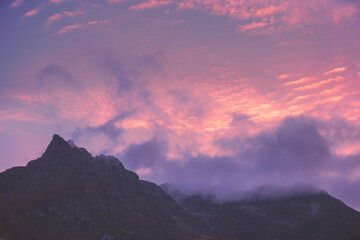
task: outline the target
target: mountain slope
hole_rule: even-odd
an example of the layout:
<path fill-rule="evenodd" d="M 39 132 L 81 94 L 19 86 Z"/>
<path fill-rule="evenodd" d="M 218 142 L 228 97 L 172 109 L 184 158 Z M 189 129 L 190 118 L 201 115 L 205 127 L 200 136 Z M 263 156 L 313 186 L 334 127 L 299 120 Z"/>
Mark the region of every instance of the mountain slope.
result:
<path fill-rule="evenodd" d="M 209 235 L 229 239 L 244 239 L 260 240 L 264 239 L 273 240 L 305 240 L 309 239 L 326 240 L 360 240 L 360 214 L 325 192 L 304 192 L 277 198 L 273 197 L 268 198 L 263 196 L 260 198 L 254 196 L 242 200 L 238 200 L 219 202 L 212 195 L 196 194 L 191 194 L 187 195 L 175 190 L 175 191 L 165 185 L 164 189 L 168 191 L 178 202 L 182 207 L 191 213 L 201 218 L 205 224 L 205 231 Z"/>
<path fill-rule="evenodd" d="M 190 228 L 188 223 L 193 221 L 192 217 L 180 208 L 174 200 L 155 184 L 139 180 L 138 176 L 134 173 L 125 169 L 119 160 L 113 157 L 104 156 L 92 157 L 85 149 L 72 147 L 58 135 L 54 135 L 53 139 L 45 152 L 39 159 L 29 162 L 26 167 L 15 167 L 0 174 L 0 237 L 7 239 L 145 239 L 187 239 L 194 235 L 194 231 Z"/>

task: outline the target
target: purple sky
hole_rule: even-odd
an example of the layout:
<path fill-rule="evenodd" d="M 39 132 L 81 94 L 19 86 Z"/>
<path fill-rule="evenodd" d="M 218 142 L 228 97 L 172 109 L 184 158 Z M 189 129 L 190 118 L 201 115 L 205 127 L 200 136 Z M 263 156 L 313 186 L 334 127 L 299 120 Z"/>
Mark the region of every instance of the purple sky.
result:
<path fill-rule="evenodd" d="M 177 182 L 192 188 L 211 187 L 232 190 L 246 190 L 265 184 L 289 185 L 299 183 L 311 183 L 325 190 L 360 211 L 360 2 L 355 0 L 133 0 L 2 0 L 0 4 L 0 148 L 1 154 L 0 171 L 23 164 L 41 155 L 54 133 L 74 140 L 78 146 L 84 146 L 93 154 L 105 154 L 117 156 L 127 168 L 137 172 L 141 178 L 161 183 L 166 182 Z"/>

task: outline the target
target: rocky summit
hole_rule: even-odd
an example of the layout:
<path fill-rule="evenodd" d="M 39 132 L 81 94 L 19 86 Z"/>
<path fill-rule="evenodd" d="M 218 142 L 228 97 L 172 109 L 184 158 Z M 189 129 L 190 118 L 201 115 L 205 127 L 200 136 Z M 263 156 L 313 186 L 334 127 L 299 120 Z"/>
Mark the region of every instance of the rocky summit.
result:
<path fill-rule="evenodd" d="M 41 157 L 28 163 L 26 167 L 15 167 L 0 173 L 0 239 L 13 240 L 29 240 L 86 239 L 108 240 L 127 239 L 131 240 L 142 239 L 172 240 L 181 239 L 270 239 L 276 240 L 289 239 L 360 240 L 360 214 L 323 191 L 288 195 L 277 198 L 250 197 L 240 200 L 231 200 L 220 202 L 213 197 L 201 194 L 186 194 L 172 190 L 167 186 L 160 187 L 150 182 L 140 180 L 136 174 L 127 170 L 117 158 L 103 155 L 94 157 L 85 149 L 77 147 L 72 141 L 68 142 L 55 134 L 51 142 Z"/>
<path fill-rule="evenodd" d="M 0 237 L 8 240 L 15 239 L 19 240 L 34 239 L 100 239 L 104 240 L 117 239 L 187 239 L 197 235 L 192 227 L 193 217 L 182 209 L 171 197 L 155 184 L 140 180 L 136 174 L 125 169 L 121 162 L 114 157 L 104 156 L 93 157 L 85 149 L 72 146 L 58 135 L 54 135 L 52 140 L 42 157 L 28 163 L 26 167 L 15 167 L 0 174 Z"/>

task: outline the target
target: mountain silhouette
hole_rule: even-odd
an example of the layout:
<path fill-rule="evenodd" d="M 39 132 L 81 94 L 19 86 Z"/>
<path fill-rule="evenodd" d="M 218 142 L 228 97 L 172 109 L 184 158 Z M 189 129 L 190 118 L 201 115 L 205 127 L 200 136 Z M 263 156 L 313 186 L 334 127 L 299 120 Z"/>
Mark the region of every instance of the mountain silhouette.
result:
<path fill-rule="evenodd" d="M 41 157 L 28 163 L 25 167 L 15 167 L 0 173 L 0 239 L 13 240 L 47 240 L 80 239 L 115 240 L 119 239 L 140 240 L 156 239 L 161 240 L 194 239 L 293 239 L 360 240 L 360 214 L 323 191 L 286 195 L 276 198 L 264 198 L 262 194 L 249 194 L 250 197 L 240 200 L 231 200 L 220 202 L 210 195 L 198 194 L 187 194 L 172 190 L 167 184 L 160 187 L 153 183 L 141 180 L 135 173 L 125 169 L 121 162 L 115 157 L 102 155 L 94 157 L 85 149 L 77 147 L 72 141 L 67 141 L 55 134 L 52 140 Z"/>
<path fill-rule="evenodd" d="M 0 174 L 0 236 L 6 240 L 15 239 L 23 240 L 30 239 L 126 239 L 186 239 L 196 235 L 188 223 L 193 221 L 191 215 L 184 211 L 174 200 L 155 184 L 140 180 L 136 174 L 125 169 L 121 162 L 114 157 L 104 155 L 93 157 L 83 148 L 73 147 L 58 135 L 54 135 L 52 140 L 42 157 L 28 163 L 26 167 L 14 167 Z"/>

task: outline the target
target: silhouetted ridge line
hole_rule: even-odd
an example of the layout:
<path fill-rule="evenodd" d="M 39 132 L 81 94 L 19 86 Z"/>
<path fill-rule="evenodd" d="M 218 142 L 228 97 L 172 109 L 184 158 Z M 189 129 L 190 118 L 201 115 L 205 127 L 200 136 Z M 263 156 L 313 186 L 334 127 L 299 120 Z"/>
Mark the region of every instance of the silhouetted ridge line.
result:
<path fill-rule="evenodd" d="M 116 157 L 102 155 L 94 157 L 85 149 L 79 147 L 55 134 L 41 157 L 28 163 L 26 167 L 14 167 L 0 174 L 0 239 L 13 240 L 61 240 L 65 239 L 108 240 L 126 239 L 133 240 L 161 240 L 210 239 L 202 236 L 219 239 L 295 239 L 299 240 L 312 239 L 328 240 L 347 239 L 360 239 L 360 214 L 326 193 L 300 188 L 299 193 L 310 192 L 306 194 L 286 195 L 283 189 L 275 188 L 271 189 L 265 188 L 256 189 L 249 196 L 256 195 L 255 199 L 235 200 L 220 202 L 211 195 L 193 194 L 171 191 L 171 186 L 167 184 L 163 185 L 164 190 L 154 183 L 140 180 L 136 173 L 127 170 Z M 280 193 L 287 197 L 267 199 L 263 196 Z"/>

